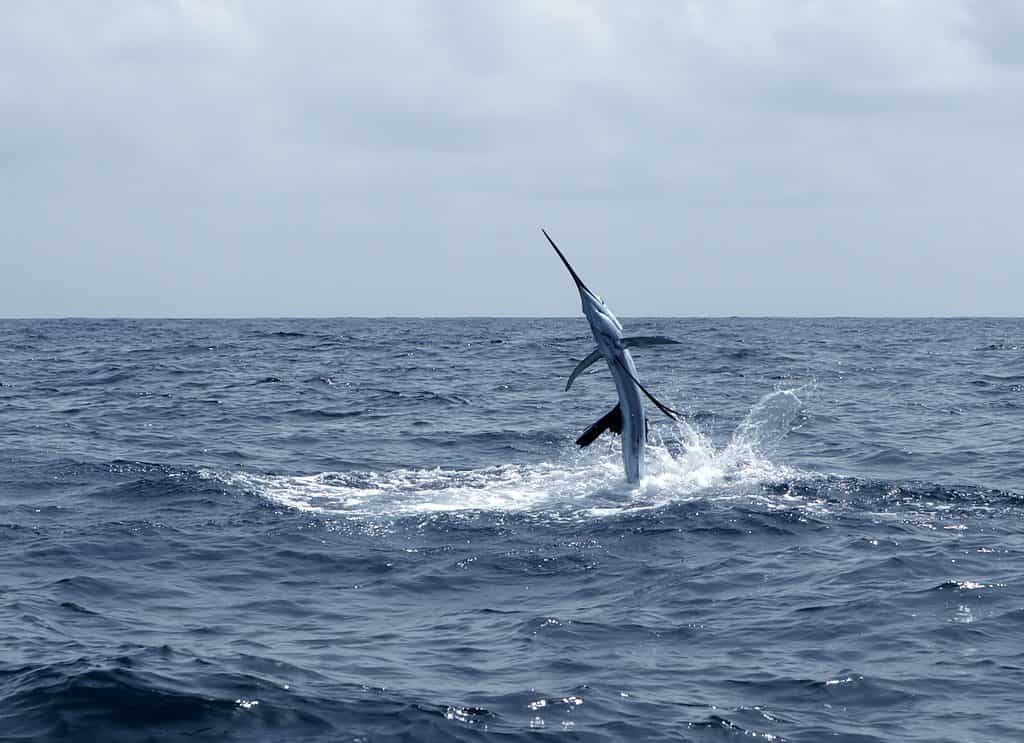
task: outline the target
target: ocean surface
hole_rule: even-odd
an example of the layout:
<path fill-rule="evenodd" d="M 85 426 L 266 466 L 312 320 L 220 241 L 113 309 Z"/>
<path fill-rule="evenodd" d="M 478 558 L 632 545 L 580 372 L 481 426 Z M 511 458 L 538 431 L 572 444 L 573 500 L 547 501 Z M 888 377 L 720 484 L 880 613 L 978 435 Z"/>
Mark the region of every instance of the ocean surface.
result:
<path fill-rule="evenodd" d="M 332 741 L 437 740 L 957 742 L 1024 741 L 1024 324 L 1023 320 L 626 319 L 629 334 L 669 334 L 683 344 L 635 351 L 641 380 L 661 400 L 685 413 L 685 424 L 668 421 L 652 407 L 649 476 L 637 487 L 625 485 L 616 436 L 577 451 L 574 438 L 615 403 L 614 388 L 602 364 L 563 391 L 568 373 L 594 346 L 584 319 L 86 320 L 0 321 L 0 741 Z"/>

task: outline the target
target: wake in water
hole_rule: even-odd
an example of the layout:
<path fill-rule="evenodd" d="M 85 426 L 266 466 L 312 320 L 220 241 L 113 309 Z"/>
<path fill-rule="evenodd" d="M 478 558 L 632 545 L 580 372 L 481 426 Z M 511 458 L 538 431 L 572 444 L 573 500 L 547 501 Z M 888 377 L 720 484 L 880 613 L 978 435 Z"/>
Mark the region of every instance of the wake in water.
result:
<path fill-rule="evenodd" d="M 739 424 L 728 443 L 718 449 L 709 438 L 685 422 L 676 423 L 668 436 L 654 436 L 649 450 L 648 475 L 635 487 L 624 482 L 618 445 L 610 440 L 595 451 L 577 452 L 569 461 L 497 466 L 467 471 L 448 469 L 400 469 L 383 472 L 330 472 L 304 476 L 289 476 L 203 471 L 203 475 L 255 494 L 281 506 L 323 515 L 351 517 L 393 517 L 465 511 L 538 512 L 553 518 L 605 516 L 706 497 L 766 499 L 760 484 L 805 479 L 807 475 L 770 461 L 767 454 L 791 430 L 802 408 L 801 388 L 775 391 L 761 398 Z M 786 507 L 793 505 L 789 497 L 775 493 L 771 499 Z"/>

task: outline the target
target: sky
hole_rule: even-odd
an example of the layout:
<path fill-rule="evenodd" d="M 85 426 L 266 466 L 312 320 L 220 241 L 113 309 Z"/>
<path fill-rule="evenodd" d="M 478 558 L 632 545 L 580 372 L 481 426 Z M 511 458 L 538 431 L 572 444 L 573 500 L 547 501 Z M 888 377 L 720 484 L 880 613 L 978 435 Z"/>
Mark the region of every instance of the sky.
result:
<path fill-rule="evenodd" d="M 10 1 L 0 9 L 0 317 L 484 316 L 573 316 L 580 308 L 572 283 L 539 231 L 546 227 L 584 279 L 620 316 L 1023 315 L 1024 262 L 1024 4 L 1011 0 L 688 1 L 348 2 L 175 0 Z"/>

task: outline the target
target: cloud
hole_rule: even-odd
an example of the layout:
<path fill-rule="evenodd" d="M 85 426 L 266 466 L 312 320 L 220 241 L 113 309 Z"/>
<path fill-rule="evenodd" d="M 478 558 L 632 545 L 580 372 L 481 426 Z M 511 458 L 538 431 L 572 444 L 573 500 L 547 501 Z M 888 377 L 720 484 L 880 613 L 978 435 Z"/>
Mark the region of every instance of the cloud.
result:
<path fill-rule="evenodd" d="M 924 314 L 1020 312 L 1006 263 L 1021 269 L 1016 247 L 1022 73 L 1019 54 L 1022 13 L 1010 2 L 688 2 L 683 4 L 549 1 L 514 4 L 204 2 L 156 0 L 136 3 L 25 3 L 6 8 L 0 32 L 0 162 L 8 176 L 0 187 L 0 315 L 103 314 L 569 314 L 576 310 L 537 236 L 545 223 L 621 314 Z"/>

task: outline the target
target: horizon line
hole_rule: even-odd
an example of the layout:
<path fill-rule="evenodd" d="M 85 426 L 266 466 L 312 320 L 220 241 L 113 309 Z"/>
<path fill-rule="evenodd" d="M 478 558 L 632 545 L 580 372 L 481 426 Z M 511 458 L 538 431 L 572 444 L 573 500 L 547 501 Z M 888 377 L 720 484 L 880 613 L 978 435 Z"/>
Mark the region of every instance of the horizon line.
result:
<path fill-rule="evenodd" d="M 81 320 L 107 321 L 126 320 L 150 321 L 165 320 L 198 321 L 212 320 L 235 321 L 268 320 L 453 320 L 457 319 L 500 320 L 561 320 L 578 319 L 580 315 L 516 315 L 450 314 L 428 315 L 400 314 L 396 315 L 169 315 L 165 316 L 145 315 L 64 315 L 42 316 L 0 316 L 0 322 L 19 321 L 58 321 Z M 624 319 L 637 320 L 668 319 L 683 320 L 763 319 L 780 320 L 819 320 L 834 319 L 889 320 L 904 319 L 913 320 L 1000 319 L 1024 319 L 1024 315 L 998 314 L 903 315 L 803 314 L 777 315 L 747 314 L 710 315 L 622 315 Z"/>

